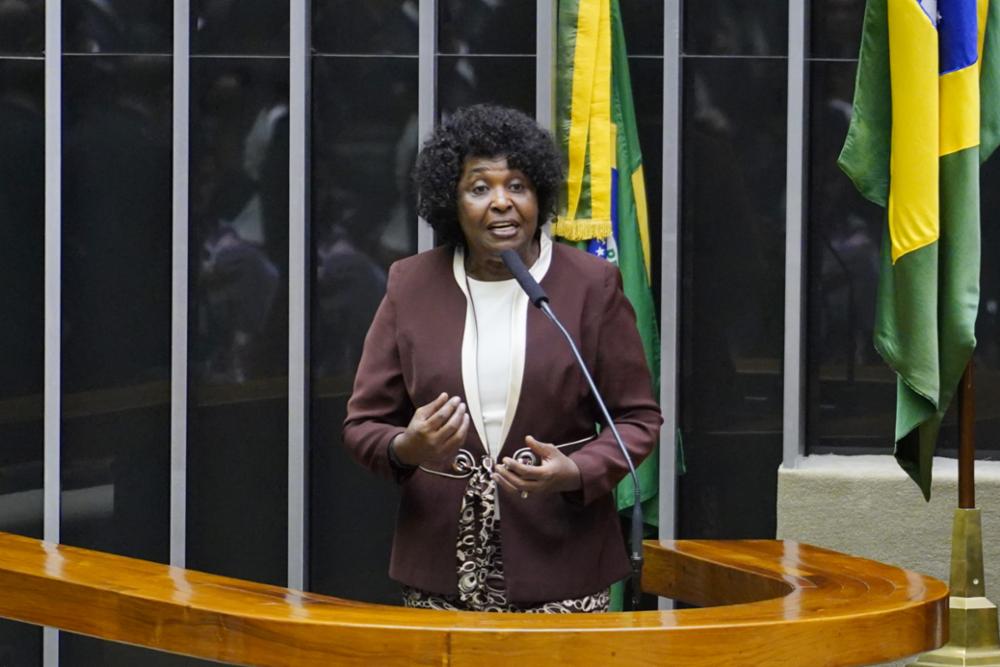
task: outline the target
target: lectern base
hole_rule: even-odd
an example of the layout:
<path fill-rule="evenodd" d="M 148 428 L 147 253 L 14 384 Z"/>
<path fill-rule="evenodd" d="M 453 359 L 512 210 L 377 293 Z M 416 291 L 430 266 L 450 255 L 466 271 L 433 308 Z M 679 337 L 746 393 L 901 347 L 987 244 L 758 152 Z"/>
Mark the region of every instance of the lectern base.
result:
<path fill-rule="evenodd" d="M 957 509 L 954 516 L 950 584 L 951 589 L 949 621 L 949 642 L 939 649 L 922 655 L 910 667 L 975 666 L 982 667 L 1000 667 L 1000 636 L 998 632 L 998 611 L 996 606 L 985 597 L 981 523 L 981 515 L 979 509 Z"/>

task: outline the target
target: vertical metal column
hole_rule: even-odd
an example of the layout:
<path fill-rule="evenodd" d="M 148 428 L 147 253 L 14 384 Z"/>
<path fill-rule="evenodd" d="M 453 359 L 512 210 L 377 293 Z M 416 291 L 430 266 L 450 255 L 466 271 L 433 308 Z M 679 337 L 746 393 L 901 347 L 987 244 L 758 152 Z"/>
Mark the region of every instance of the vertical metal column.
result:
<path fill-rule="evenodd" d="M 418 41 L 418 124 L 419 146 L 430 135 L 434 128 L 437 99 L 437 0 L 419 0 Z M 432 248 L 434 244 L 433 230 L 425 220 L 419 219 L 417 223 L 417 251 L 421 252 Z"/>
<path fill-rule="evenodd" d="M 555 96 L 556 50 L 557 0 L 536 0 L 536 97 L 535 112 L 536 122 L 553 133 L 555 129 Z"/>
<path fill-rule="evenodd" d="M 60 436 L 61 432 L 61 212 L 62 194 L 61 171 L 62 130 L 61 61 L 62 56 L 61 21 L 62 17 L 61 0 L 49 0 L 46 4 L 45 31 L 45 151 L 44 334 L 44 393 L 43 422 L 44 436 L 43 539 L 56 544 L 60 540 L 61 488 Z M 43 664 L 47 667 L 56 667 L 59 662 L 59 637 L 57 629 L 44 627 L 43 632 Z"/>
<path fill-rule="evenodd" d="M 666 539 L 674 538 L 676 531 L 676 436 L 679 425 L 677 406 L 678 392 L 678 347 L 680 320 L 680 288 L 681 282 L 680 247 L 681 117 L 682 72 L 681 67 L 681 0 L 665 0 L 664 13 L 662 207 L 661 244 L 661 323 L 660 403 L 664 421 L 660 431 L 659 472 L 659 537 Z"/>
<path fill-rule="evenodd" d="M 805 452 L 805 353 L 804 345 L 805 327 L 805 180 L 807 152 L 805 133 L 806 129 L 807 79 L 806 59 L 808 14 L 805 0 L 789 0 L 787 130 L 786 197 L 785 296 L 783 406 L 783 467 L 795 467 L 797 459 Z"/>
<path fill-rule="evenodd" d="M 173 48 L 172 245 L 171 380 L 170 560 L 171 566 L 186 567 L 186 533 L 188 369 L 189 209 L 189 163 L 190 35 L 190 0 L 175 0 L 173 15 Z"/>
<path fill-rule="evenodd" d="M 289 160 L 289 320 L 288 475 L 288 549 L 287 556 L 288 588 L 305 589 L 307 577 L 307 542 L 309 407 L 309 307 L 310 243 L 308 216 L 310 202 L 308 132 L 310 97 L 309 93 L 310 51 L 309 0 L 292 0 L 290 21 Z"/>

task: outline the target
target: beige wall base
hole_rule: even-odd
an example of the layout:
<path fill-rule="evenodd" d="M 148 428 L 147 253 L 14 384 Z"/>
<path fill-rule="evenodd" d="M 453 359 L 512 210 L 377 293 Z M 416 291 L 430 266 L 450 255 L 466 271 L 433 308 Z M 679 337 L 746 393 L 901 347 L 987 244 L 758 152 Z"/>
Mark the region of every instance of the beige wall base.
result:
<path fill-rule="evenodd" d="M 855 456 L 816 455 L 800 458 L 795 468 L 780 468 L 778 478 L 777 511 L 777 538 L 799 541 L 877 560 L 925 573 L 947 581 L 949 572 L 953 509 L 957 506 L 957 465 L 954 459 L 935 458 L 931 502 L 925 502 L 917 487 L 902 471 L 891 456 Z M 976 465 L 976 500 L 982 514 L 986 594 L 994 602 L 1000 601 L 1000 461 L 979 461 Z"/>

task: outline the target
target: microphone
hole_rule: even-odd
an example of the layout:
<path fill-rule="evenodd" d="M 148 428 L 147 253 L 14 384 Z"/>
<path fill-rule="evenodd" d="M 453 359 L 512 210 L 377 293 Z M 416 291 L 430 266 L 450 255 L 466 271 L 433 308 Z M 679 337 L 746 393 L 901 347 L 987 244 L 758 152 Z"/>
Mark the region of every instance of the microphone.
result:
<path fill-rule="evenodd" d="M 500 253 L 502 261 L 515 278 L 522 289 L 527 295 L 531 303 L 536 307 L 541 308 L 541 304 L 549 300 L 547 295 L 543 289 L 530 273 L 518 254 L 513 249 L 507 249 Z"/>
<path fill-rule="evenodd" d="M 619 433 L 603 399 L 572 337 L 552 311 L 548 303 L 549 298 L 538 282 L 534 279 L 518 254 L 512 248 L 500 252 L 501 259 L 512 274 L 533 305 L 540 309 L 563 334 L 594 396 L 602 414 L 626 461 L 633 484 L 634 500 L 632 508 L 630 539 L 631 545 L 630 561 L 632 570 L 632 601 L 634 610 L 638 610 L 641 596 L 641 575 L 643 564 L 642 548 L 643 526 L 640 486 L 633 461 Z"/>

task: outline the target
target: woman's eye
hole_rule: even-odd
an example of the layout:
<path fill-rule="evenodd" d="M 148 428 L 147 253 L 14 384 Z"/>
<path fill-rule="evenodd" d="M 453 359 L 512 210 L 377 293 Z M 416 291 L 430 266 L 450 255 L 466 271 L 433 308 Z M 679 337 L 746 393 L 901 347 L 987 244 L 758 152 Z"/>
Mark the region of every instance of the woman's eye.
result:
<path fill-rule="evenodd" d="M 471 191 L 475 194 L 480 195 L 485 194 L 488 190 L 487 186 L 480 184 L 473 186 Z"/>
<path fill-rule="evenodd" d="M 519 192 L 523 191 L 524 187 L 522 183 L 518 182 L 512 182 L 508 187 L 509 190 L 513 192 Z"/>

